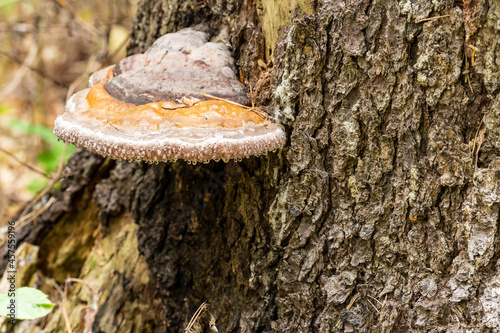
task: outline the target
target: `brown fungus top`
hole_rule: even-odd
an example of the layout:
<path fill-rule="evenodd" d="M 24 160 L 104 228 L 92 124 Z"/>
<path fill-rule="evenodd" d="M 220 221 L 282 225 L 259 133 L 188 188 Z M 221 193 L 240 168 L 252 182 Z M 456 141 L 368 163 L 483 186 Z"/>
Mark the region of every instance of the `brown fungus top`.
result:
<path fill-rule="evenodd" d="M 127 57 L 116 65 L 100 70 L 90 77 L 90 88 L 78 92 L 67 101 L 65 113 L 57 118 L 54 127 L 54 133 L 64 141 L 96 152 L 104 156 L 131 160 L 166 161 L 181 159 L 196 162 L 200 161 L 238 159 L 254 155 L 259 155 L 282 146 L 286 139 L 281 127 L 271 122 L 259 111 L 239 104 L 249 103 L 244 88 L 234 73 L 234 62 L 225 44 L 207 42 L 207 37 L 204 33 L 190 29 L 184 29 L 176 33 L 165 35 L 156 41 L 146 53 Z M 217 96 L 223 99 L 207 97 L 211 95 Z"/>

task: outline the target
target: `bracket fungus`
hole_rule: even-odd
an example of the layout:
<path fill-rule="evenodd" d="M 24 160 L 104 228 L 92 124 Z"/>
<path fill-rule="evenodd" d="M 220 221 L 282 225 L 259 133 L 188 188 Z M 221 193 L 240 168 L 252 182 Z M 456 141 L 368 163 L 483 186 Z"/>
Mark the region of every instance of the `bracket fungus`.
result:
<path fill-rule="evenodd" d="M 117 64 L 97 71 L 89 79 L 90 88 L 77 92 L 67 102 L 65 112 L 56 119 L 53 132 L 64 141 L 110 157 L 137 161 L 162 162 L 182 159 L 192 163 L 234 159 L 263 154 L 281 147 L 285 142 L 284 130 L 255 108 L 244 106 L 249 103 L 244 87 L 237 79 L 234 69 L 234 61 L 226 44 L 209 42 L 205 33 L 188 28 L 159 38 L 146 53 L 129 56 Z"/>

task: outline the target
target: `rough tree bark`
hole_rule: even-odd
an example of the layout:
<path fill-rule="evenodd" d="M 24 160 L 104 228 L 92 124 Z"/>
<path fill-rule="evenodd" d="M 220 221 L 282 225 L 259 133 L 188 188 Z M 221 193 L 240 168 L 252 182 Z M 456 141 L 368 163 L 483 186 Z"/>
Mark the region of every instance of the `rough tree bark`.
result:
<path fill-rule="evenodd" d="M 286 126 L 288 141 L 284 149 L 263 157 L 234 162 L 192 166 L 182 163 L 152 165 L 105 160 L 90 152 L 78 151 L 69 162 L 59 187 L 43 199 L 56 198 L 47 211 L 17 233 L 19 241 L 39 245 L 36 280 L 56 300 L 59 296 L 47 283 L 52 279 L 61 284 L 67 275 L 83 279 L 99 290 L 99 307 L 93 326 L 95 332 L 180 332 L 203 301 L 209 302 L 220 332 L 329 332 L 333 331 L 400 332 L 410 331 L 500 332 L 500 239 L 498 230 L 500 199 L 500 5 L 497 1 L 407 0 L 289 1 L 211 0 L 165 1 L 141 0 L 128 53 L 142 52 L 159 36 L 191 25 L 229 39 L 244 81 L 255 90 L 254 100 Z M 70 289 L 67 307 L 74 326 L 89 297 L 85 286 L 77 285 Z M 64 328 L 60 309 L 36 324 L 47 332 L 58 332 Z"/>

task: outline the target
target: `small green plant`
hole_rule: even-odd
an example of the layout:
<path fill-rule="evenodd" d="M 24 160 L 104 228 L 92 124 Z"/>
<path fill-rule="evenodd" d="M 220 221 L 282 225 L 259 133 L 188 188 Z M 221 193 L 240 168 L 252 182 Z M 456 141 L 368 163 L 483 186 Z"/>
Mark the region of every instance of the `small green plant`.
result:
<path fill-rule="evenodd" d="M 15 119 L 9 122 L 10 128 L 21 132 L 26 135 L 32 135 L 40 137 L 46 144 L 46 148 L 37 156 L 37 162 L 42 166 L 45 173 L 49 174 L 57 170 L 60 158 L 63 152 L 64 143 L 58 141 L 58 138 L 52 132 L 51 128 L 41 125 Z M 47 185 L 49 179 L 43 178 L 36 178 L 28 184 L 28 189 L 31 193 L 35 194 Z M 64 157 L 65 161 L 69 158 L 75 149 L 73 146 L 68 146 Z"/>
<path fill-rule="evenodd" d="M 24 319 L 26 320 L 39 318 L 45 316 L 50 313 L 54 305 L 48 298 L 48 296 L 39 290 L 34 288 L 26 287 L 18 288 L 14 292 L 4 293 L 0 294 L 0 315 L 8 317 L 12 319 Z"/>

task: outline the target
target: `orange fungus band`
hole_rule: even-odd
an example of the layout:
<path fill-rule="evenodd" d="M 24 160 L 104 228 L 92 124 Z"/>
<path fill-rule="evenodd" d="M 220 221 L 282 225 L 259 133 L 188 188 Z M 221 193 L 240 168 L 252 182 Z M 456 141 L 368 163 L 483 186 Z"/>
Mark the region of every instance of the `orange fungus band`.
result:
<path fill-rule="evenodd" d="M 251 122 L 258 124 L 266 122 L 264 118 L 252 111 L 221 100 L 205 100 L 188 107 L 169 101 L 156 102 L 138 106 L 114 99 L 105 89 L 104 82 L 95 85 L 91 88 L 86 98 L 89 109 L 82 114 L 91 119 L 106 121 L 115 126 L 136 127 L 146 128 L 152 131 L 173 127 L 218 128 L 235 128 L 242 127 Z"/>

